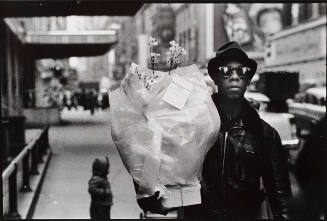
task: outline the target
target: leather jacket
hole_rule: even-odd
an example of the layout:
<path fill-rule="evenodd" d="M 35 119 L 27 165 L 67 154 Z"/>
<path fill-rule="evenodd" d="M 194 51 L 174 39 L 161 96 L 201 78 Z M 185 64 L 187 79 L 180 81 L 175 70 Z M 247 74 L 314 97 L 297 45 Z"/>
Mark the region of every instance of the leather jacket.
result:
<path fill-rule="evenodd" d="M 236 119 L 228 119 L 223 112 L 219 108 L 217 93 L 212 96 L 215 104 L 220 115 L 222 124 L 216 143 L 210 150 L 207 155 L 203 165 L 202 180 L 202 209 L 207 216 L 214 218 L 220 217 L 239 218 L 257 218 L 259 207 L 267 195 L 271 207 L 274 218 L 281 219 L 285 219 L 289 218 L 288 213 L 287 201 L 292 195 L 288 173 L 287 162 L 278 132 L 268 124 L 260 118 L 256 110 L 252 108 L 248 102 L 244 99 L 242 103 L 242 110 L 240 116 Z M 260 187 L 260 177 L 262 178 L 265 189 L 265 193 Z"/>

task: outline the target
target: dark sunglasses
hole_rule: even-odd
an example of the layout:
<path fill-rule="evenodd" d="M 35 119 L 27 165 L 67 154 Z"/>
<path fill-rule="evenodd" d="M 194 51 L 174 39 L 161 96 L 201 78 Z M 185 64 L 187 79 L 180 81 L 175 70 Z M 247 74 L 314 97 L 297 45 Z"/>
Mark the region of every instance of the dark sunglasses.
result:
<path fill-rule="evenodd" d="M 217 70 L 219 70 L 221 74 L 222 73 L 224 78 L 228 78 L 231 77 L 232 73 L 232 71 L 235 71 L 240 78 L 246 78 L 248 76 L 251 69 L 248 67 L 244 67 L 240 66 L 242 67 L 233 68 L 229 66 L 221 66 L 217 68 L 219 69 Z"/>

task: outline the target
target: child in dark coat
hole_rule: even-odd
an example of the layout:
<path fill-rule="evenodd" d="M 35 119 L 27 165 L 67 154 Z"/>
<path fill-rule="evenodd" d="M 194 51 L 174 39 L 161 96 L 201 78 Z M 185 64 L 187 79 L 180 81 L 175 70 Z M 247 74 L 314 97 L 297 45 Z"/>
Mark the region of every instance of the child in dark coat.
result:
<path fill-rule="evenodd" d="M 91 219 L 110 219 L 110 211 L 112 204 L 112 194 L 110 184 L 108 180 L 107 176 L 109 172 L 109 167 L 110 165 L 108 157 L 103 158 L 96 158 L 93 163 L 92 168 L 93 175 L 89 181 L 89 185 L 88 190 L 91 196 L 90 215 Z"/>

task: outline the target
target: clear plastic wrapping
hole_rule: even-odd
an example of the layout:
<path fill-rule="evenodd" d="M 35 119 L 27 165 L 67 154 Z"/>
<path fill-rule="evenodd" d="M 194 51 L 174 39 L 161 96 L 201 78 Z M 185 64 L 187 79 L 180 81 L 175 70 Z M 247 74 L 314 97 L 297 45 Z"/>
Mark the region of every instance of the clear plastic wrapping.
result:
<path fill-rule="evenodd" d="M 130 71 L 123 80 L 121 86 L 114 91 L 109 93 L 110 101 L 111 133 L 124 165 L 136 183 L 141 187 L 137 197 L 151 196 L 156 191 L 160 191 L 161 195 L 167 202 L 174 197 L 172 193 L 176 190 L 184 190 L 184 192 L 199 192 L 202 166 L 206 154 L 214 143 L 220 127 L 220 119 L 218 113 L 209 93 L 204 77 L 196 65 L 192 65 L 175 69 L 171 73 L 155 71 L 133 64 Z M 184 99 L 186 103 L 180 107 L 174 106 L 167 101 L 171 100 L 174 105 L 174 98 L 177 103 Z M 186 85 L 180 84 L 172 88 L 172 83 L 175 79 L 186 81 Z M 187 204 L 198 204 L 197 200 L 190 199 Z M 179 206 L 174 204 L 166 204 L 172 206 Z"/>

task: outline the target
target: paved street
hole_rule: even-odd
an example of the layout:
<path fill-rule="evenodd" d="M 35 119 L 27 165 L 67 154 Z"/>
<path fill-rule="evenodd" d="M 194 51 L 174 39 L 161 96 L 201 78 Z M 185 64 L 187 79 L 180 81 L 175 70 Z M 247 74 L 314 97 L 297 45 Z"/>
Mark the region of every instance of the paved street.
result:
<path fill-rule="evenodd" d="M 34 214 L 33 219 L 60 219 L 64 218 L 89 219 L 89 212 L 90 196 L 88 193 L 88 181 L 91 175 L 91 166 L 95 157 L 108 155 L 111 163 L 109 178 L 114 196 L 114 204 L 111 211 L 112 218 L 139 218 L 140 210 L 135 200 L 135 193 L 131 179 L 123 165 L 116 149 L 112 142 L 110 131 L 110 125 L 109 112 L 101 111 L 97 112 L 92 116 L 89 111 L 76 110 L 68 111 L 65 108 L 62 114 L 62 119 L 70 123 L 63 126 L 51 126 L 49 133 L 50 143 L 53 153 L 48 170 Z"/>

